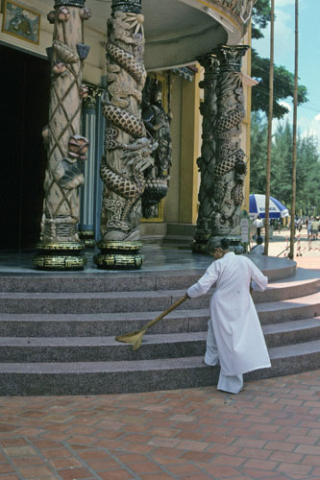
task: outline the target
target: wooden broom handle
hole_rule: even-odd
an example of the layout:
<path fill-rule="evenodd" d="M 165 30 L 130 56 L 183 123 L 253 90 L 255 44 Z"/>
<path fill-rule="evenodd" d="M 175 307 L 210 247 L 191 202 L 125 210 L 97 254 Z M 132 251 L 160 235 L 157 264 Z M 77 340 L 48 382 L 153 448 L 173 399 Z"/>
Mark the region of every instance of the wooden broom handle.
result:
<path fill-rule="evenodd" d="M 146 325 L 146 328 L 148 328 L 152 326 L 158 322 L 172 311 L 175 309 L 186 300 L 189 298 L 187 294 L 184 295 L 184 296 L 179 299 L 166 310 L 163 312 L 157 317 Z"/>

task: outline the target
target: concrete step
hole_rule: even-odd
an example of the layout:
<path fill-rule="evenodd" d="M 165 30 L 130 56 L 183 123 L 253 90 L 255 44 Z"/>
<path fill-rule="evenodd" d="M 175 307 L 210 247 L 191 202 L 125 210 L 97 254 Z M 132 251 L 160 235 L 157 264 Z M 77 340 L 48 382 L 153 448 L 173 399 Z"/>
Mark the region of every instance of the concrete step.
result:
<path fill-rule="evenodd" d="M 315 294 L 297 298 L 289 299 L 278 302 L 262 303 L 256 305 L 259 317 L 262 325 L 272 324 L 298 320 L 305 318 L 312 318 L 320 315 L 320 292 L 315 293 Z"/>
<path fill-rule="evenodd" d="M 158 258 L 158 269 L 154 271 L 138 271 L 134 272 L 104 271 L 96 270 L 92 273 L 85 270 L 81 272 L 66 272 L 60 273 L 32 271 L 33 273 L 0 273 L 0 292 L 41 293 L 63 293 L 68 292 L 72 293 L 83 292 L 82 293 L 146 291 L 159 290 L 186 289 L 196 281 L 210 264 L 212 259 L 206 255 L 195 255 L 196 261 L 186 266 L 182 259 L 179 263 L 179 268 L 177 268 L 177 256 L 182 253 L 176 250 L 166 251 L 166 256 L 162 259 L 161 250 L 150 253 Z M 252 259 L 268 277 L 270 282 L 291 278 L 292 282 L 306 280 L 304 272 L 296 268 L 296 263 L 290 260 L 270 257 Z M 168 262 L 164 271 L 163 261 Z M 201 259 L 201 266 L 197 263 Z M 186 254 L 190 256 L 190 251 Z"/>
<path fill-rule="evenodd" d="M 68 337 L 113 336 L 118 335 L 141 328 L 147 323 L 157 317 L 163 311 L 158 309 L 154 311 L 142 311 L 103 313 L 70 313 L 66 314 L 61 313 L 6 313 L 0 314 L 0 337 Z M 300 298 L 274 302 L 261 303 L 256 305 L 260 320 L 262 325 L 273 324 L 320 316 L 320 293 L 315 294 Z M 182 308 L 174 311 L 149 330 L 150 334 L 157 334 L 199 332 L 207 330 L 207 322 L 210 315 L 208 308 L 196 308 L 187 310 Z M 172 302 L 178 298 L 174 297 Z M 190 302 L 186 302 L 182 307 Z"/>
<path fill-rule="evenodd" d="M 152 312 L 134 312 L 94 314 L 0 314 L 0 337 L 79 337 L 102 336 L 113 336 L 142 328 L 147 323 L 157 317 L 162 311 L 156 311 Z M 149 331 L 153 334 L 163 334 L 206 331 L 209 314 L 209 309 L 202 309 L 200 310 L 176 310 L 163 319 Z"/>
<path fill-rule="evenodd" d="M 130 345 L 117 342 L 114 337 L 91 337 L 25 338 L 9 337 L 0 339 L 0 362 L 27 362 L 64 362 L 119 361 L 123 360 L 127 361 L 144 360 L 160 358 L 174 358 L 204 355 L 205 350 L 206 332 L 192 332 L 188 333 L 160 334 L 144 335 L 143 344 L 139 351 L 133 352 Z M 275 347 L 283 345 L 296 344 L 320 339 L 320 317 L 273 325 L 265 325 L 263 329 L 268 347 Z"/>
<path fill-rule="evenodd" d="M 68 314 L 76 313 L 80 314 L 91 313 L 114 313 L 123 312 L 162 311 L 166 309 L 179 298 L 185 294 L 186 290 L 177 290 L 136 291 L 128 292 L 70 293 L 34 293 L 0 292 L 1 313 L 39 313 L 48 314 L 53 313 L 57 314 L 61 313 Z M 320 285 L 317 279 L 303 282 L 299 285 L 292 283 L 279 284 L 269 287 L 263 295 L 259 292 L 254 292 L 253 297 L 256 303 L 265 302 L 273 302 L 277 300 L 293 299 L 297 296 L 302 297 L 317 293 Z M 208 308 L 213 289 L 201 297 L 184 302 L 179 308 L 190 309 Z"/>
<path fill-rule="evenodd" d="M 283 323 L 269 325 L 265 325 L 262 327 L 268 348 L 272 348 L 287 345 L 303 343 L 320 339 L 320 316 L 303 319 L 294 321 L 290 321 Z"/>
<path fill-rule="evenodd" d="M 129 344 L 117 342 L 114 337 L 83 337 L 77 338 L 73 337 L 61 338 L 0 338 L 0 362 L 84 362 L 130 361 L 169 358 L 189 357 L 203 355 L 205 348 L 206 331 L 197 333 L 187 333 L 159 335 L 146 335 L 143 340 L 143 347 L 134 352 Z"/>
<path fill-rule="evenodd" d="M 0 275 L 0 292 L 35 293 L 63 293 L 67 292 L 74 293 L 121 292 L 165 290 L 187 288 L 192 284 L 197 281 L 204 272 L 204 269 L 193 269 L 185 271 L 151 272 L 142 273 L 138 271 L 133 273 L 128 271 L 125 275 L 114 271 L 97 271 L 94 275 L 85 273 L 76 275 L 72 272 L 66 272 L 62 275 L 55 274 L 11 275 Z"/>
<path fill-rule="evenodd" d="M 216 384 L 219 371 L 218 367 L 208 367 L 203 364 L 203 356 L 168 359 L 100 362 L 42 363 L 0 363 L 0 395 L 79 395 L 136 392 L 174 389 L 205 386 Z M 257 370 L 246 375 L 245 379 L 250 380 L 297 373 L 318 368 L 320 360 L 320 340 L 270 349 L 272 364 L 270 369 Z"/>

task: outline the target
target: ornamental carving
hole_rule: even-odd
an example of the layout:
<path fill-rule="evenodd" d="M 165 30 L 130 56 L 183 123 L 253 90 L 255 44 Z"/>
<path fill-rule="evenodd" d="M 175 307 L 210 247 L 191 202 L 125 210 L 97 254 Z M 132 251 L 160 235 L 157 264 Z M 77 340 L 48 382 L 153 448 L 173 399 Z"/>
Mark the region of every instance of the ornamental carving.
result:
<path fill-rule="evenodd" d="M 90 10 L 85 8 L 78 8 L 85 4 L 83 0 L 74 5 L 72 1 L 66 6 L 63 1 L 56 1 L 55 11 L 49 12 L 48 17 L 49 22 L 55 24 L 52 48 L 48 48 L 48 55 L 51 62 L 51 84 L 49 122 L 42 132 L 44 141 L 48 154 L 48 161 L 45 173 L 44 189 L 45 193 L 41 226 L 41 234 L 42 246 L 54 242 L 77 242 L 79 238 L 77 232 L 77 224 L 79 220 L 79 188 L 84 182 L 82 171 L 82 162 L 87 161 L 88 140 L 80 134 L 81 109 L 82 101 L 87 95 L 87 88 L 82 83 L 82 72 L 83 62 L 87 56 L 90 47 L 83 43 L 83 22 L 90 17 Z"/>
<path fill-rule="evenodd" d="M 201 156 L 197 161 L 201 175 L 201 181 L 199 193 L 199 209 L 196 232 L 193 244 L 193 252 L 204 252 L 209 237 L 216 236 L 224 236 L 235 237 L 240 235 L 240 221 L 241 207 L 244 197 L 243 191 L 246 172 L 245 154 L 241 148 L 240 144 L 241 124 L 245 117 L 242 81 L 240 72 L 241 68 L 241 60 L 249 46 L 224 46 L 220 45 L 215 51 L 198 59 L 205 70 L 204 79 L 199 86 L 204 89 L 204 101 L 200 108 L 203 119 L 203 128 Z"/>
<path fill-rule="evenodd" d="M 217 135 L 217 160 L 213 172 L 215 181 L 214 198 L 215 206 L 212 218 L 212 235 L 217 236 L 235 236 L 240 234 L 240 219 L 241 207 L 244 197 L 243 191 L 246 172 L 245 154 L 240 145 L 241 124 L 245 117 L 243 89 L 240 71 L 241 65 L 241 59 L 249 47 L 245 46 L 221 46 L 217 48 L 216 53 L 220 61 L 220 71 L 217 88 L 217 105 L 218 105 L 215 130 Z"/>
<path fill-rule="evenodd" d="M 167 195 L 169 184 L 169 175 L 171 164 L 172 148 L 172 144 L 170 126 L 170 117 L 165 111 L 162 104 L 162 82 L 153 78 L 148 77 L 143 94 L 142 117 L 147 131 L 157 146 L 152 155 L 155 162 L 145 172 L 145 177 L 146 183 L 144 192 L 142 196 L 142 210 L 144 218 L 155 218 L 159 216 L 159 202 Z"/>
<path fill-rule="evenodd" d="M 233 14 L 242 25 L 244 29 L 243 33 L 245 33 L 251 18 L 252 12 L 253 7 L 257 0 L 211 0 L 211 2 L 219 5 Z"/>
<path fill-rule="evenodd" d="M 199 205 L 196 234 L 193 251 L 202 251 L 211 235 L 211 230 L 212 216 L 217 206 L 214 198 L 215 184 L 214 186 L 215 178 L 214 171 L 217 158 L 217 135 L 215 131 L 215 126 L 217 118 L 217 83 L 219 71 L 219 61 L 216 55 L 210 53 L 197 59 L 204 68 L 204 80 L 200 82 L 199 86 L 204 89 L 204 100 L 200 107 L 200 111 L 203 117 L 202 128 L 202 139 L 201 156 L 197 161 L 201 178 L 199 193 L 198 198 Z"/>
<path fill-rule="evenodd" d="M 103 111 L 106 121 L 105 144 L 105 153 L 102 159 L 100 171 L 101 177 L 104 184 L 103 199 L 103 207 L 101 217 L 101 229 L 102 241 L 131 241 L 139 239 L 139 226 L 141 215 L 141 197 L 145 189 L 145 182 L 144 171 L 153 165 L 154 161 L 152 155 L 156 147 L 153 138 L 148 134 L 141 116 L 141 108 L 142 92 L 146 78 L 146 73 L 143 61 L 144 45 L 144 15 L 125 9 L 130 2 L 114 2 L 113 7 L 121 6 L 121 10 L 114 11 L 112 17 L 108 22 L 108 41 L 106 46 L 107 58 L 107 80 L 108 84 L 107 93 L 102 97 Z"/>

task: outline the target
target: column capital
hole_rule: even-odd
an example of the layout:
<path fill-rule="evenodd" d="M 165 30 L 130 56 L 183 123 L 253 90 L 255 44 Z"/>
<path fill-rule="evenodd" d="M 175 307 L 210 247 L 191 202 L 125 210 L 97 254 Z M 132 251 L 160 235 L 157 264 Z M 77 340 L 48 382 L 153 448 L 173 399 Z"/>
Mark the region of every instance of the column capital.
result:
<path fill-rule="evenodd" d="M 83 8 L 85 5 L 85 1 L 87 0 L 55 0 L 55 3 L 54 7 L 56 8 L 61 6 L 65 6 L 78 7 Z"/>
<path fill-rule="evenodd" d="M 241 68 L 242 58 L 250 47 L 247 45 L 220 45 L 212 52 L 217 55 L 220 61 L 220 72 L 226 72 L 228 71 L 233 72 L 240 72 Z"/>
<path fill-rule="evenodd" d="M 220 62 L 218 57 L 217 54 L 213 53 L 207 53 L 207 54 L 197 57 L 197 60 L 200 64 L 202 66 L 205 68 L 205 72 L 208 73 L 218 74 L 220 69 Z"/>
<path fill-rule="evenodd" d="M 119 11 L 134 13 L 140 13 L 141 11 L 141 6 L 142 0 L 112 0 L 112 13 L 116 13 L 114 12 Z"/>

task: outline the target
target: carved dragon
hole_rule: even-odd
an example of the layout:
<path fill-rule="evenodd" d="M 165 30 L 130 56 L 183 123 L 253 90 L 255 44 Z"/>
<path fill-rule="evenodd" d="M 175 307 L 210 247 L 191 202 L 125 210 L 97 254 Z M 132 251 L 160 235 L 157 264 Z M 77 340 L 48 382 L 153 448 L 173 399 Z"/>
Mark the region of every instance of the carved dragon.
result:
<path fill-rule="evenodd" d="M 141 117 L 140 105 L 146 74 L 142 56 L 144 43 L 143 28 L 144 15 L 117 11 L 108 22 L 108 42 L 106 46 L 108 93 L 103 99 L 103 112 L 107 121 L 105 148 L 106 152 L 101 164 L 100 174 L 105 186 L 104 193 L 105 200 L 103 204 L 106 211 L 102 213 L 101 227 L 103 239 L 130 240 L 137 239 L 139 234 L 136 219 L 141 208 L 137 202 L 144 191 L 145 183 L 143 171 L 153 163 L 152 156 L 155 146 L 151 138 L 147 138 L 147 132 Z"/>

